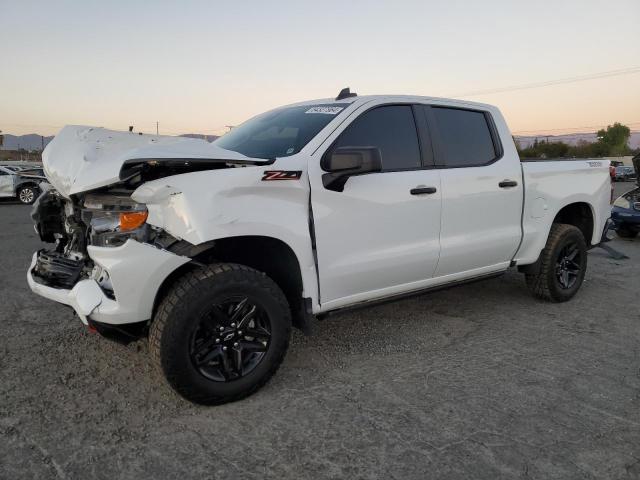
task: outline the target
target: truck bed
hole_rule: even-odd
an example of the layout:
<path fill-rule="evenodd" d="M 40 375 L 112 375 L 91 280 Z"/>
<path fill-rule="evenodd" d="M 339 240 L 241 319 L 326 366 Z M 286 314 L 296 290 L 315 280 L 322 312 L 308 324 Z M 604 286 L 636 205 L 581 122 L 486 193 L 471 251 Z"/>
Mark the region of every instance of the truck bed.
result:
<path fill-rule="evenodd" d="M 609 172 L 609 161 L 601 159 L 534 159 L 521 162 L 522 174 L 524 185 L 524 198 L 522 222 L 523 239 L 514 259 L 517 264 L 527 264 L 535 261 L 544 247 L 548 232 L 555 217 L 548 212 L 558 212 L 562 206 L 574 203 L 582 203 L 591 210 L 593 225 L 591 238 L 586 239 L 592 246 L 599 243 L 607 220 L 610 215 L 611 184 Z"/>

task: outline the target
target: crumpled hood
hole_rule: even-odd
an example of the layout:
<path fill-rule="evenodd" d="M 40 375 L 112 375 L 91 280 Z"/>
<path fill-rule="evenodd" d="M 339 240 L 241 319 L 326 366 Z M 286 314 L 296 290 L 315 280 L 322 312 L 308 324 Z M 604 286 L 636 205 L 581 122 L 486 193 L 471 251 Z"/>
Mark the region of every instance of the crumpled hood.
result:
<path fill-rule="evenodd" d="M 97 127 L 81 126 L 65 126 L 46 147 L 42 155 L 45 174 L 49 181 L 61 195 L 66 196 L 106 186 L 120 181 L 120 169 L 127 160 L 140 159 L 211 159 L 235 161 L 249 160 L 268 163 L 266 159 L 251 159 L 241 154 L 220 148 L 204 140 L 182 137 L 149 135 L 109 130 Z"/>

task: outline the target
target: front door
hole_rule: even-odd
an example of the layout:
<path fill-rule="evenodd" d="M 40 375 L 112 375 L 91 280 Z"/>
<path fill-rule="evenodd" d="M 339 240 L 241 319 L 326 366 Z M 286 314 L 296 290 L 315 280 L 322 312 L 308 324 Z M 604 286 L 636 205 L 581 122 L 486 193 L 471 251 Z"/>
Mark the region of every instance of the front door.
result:
<path fill-rule="evenodd" d="M 309 173 L 312 191 L 311 195 L 319 270 L 320 300 L 323 310 L 417 289 L 434 274 L 438 262 L 440 247 L 439 239 L 441 203 L 440 172 L 428 164 L 432 160 L 431 145 L 426 143 L 423 135 L 419 135 L 416 126 L 416 107 L 409 105 L 381 105 L 367 110 L 334 134 L 335 140 L 328 150 L 340 147 L 379 147 L 382 157 L 382 172 L 350 177 L 340 193 L 323 187 L 320 159 L 327 149 L 321 149 L 310 158 Z"/>

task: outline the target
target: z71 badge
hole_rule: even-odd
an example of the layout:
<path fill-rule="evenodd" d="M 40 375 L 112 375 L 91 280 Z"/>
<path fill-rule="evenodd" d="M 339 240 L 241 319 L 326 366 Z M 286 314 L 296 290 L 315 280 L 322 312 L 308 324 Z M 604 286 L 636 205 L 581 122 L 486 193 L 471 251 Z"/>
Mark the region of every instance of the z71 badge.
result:
<path fill-rule="evenodd" d="M 301 178 L 302 171 L 265 171 L 261 181 L 289 180 L 297 180 Z"/>

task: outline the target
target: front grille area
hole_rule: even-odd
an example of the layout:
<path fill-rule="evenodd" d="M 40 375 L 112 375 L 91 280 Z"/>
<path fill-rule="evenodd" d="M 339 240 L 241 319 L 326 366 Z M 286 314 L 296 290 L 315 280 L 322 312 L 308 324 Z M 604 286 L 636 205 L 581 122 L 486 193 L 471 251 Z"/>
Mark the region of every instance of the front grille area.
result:
<path fill-rule="evenodd" d="M 78 281 L 84 267 L 85 262 L 81 260 L 76 260 L 66 257 L 61 253 L 53 251 L 40 250 L 38 253 L 37 261 L 32 271 L 32 275 L 37 282 L 51 287 L 71 289 Z"/>

